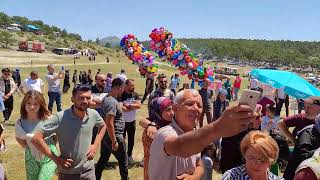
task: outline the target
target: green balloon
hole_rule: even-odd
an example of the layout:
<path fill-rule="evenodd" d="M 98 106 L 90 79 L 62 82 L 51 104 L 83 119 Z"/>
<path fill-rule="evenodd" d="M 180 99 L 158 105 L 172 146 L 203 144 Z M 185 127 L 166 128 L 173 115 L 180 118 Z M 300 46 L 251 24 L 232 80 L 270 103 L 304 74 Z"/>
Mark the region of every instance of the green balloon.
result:
<path fill-rule="evenodd" d="M 198 72 L 199 77 L 203 77 L 204 75 L 204 71 L 202 70 Z"/>

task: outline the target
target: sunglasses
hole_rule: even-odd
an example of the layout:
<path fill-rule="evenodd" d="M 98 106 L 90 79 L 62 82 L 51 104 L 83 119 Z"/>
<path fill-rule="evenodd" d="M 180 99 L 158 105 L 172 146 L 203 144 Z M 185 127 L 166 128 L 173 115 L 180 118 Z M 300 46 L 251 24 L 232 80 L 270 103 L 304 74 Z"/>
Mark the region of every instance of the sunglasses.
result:
<path fill-rule="evenodd" d="M 159 81 L 159 83 L 167 83 L 167 81 Z"/>
<path fill-rule="evenodd" d="M 74 88 L 75 91 L 86 91 L 91 90 L 91 86 L 90 85 L 82 84 L 76 84 Z"/>

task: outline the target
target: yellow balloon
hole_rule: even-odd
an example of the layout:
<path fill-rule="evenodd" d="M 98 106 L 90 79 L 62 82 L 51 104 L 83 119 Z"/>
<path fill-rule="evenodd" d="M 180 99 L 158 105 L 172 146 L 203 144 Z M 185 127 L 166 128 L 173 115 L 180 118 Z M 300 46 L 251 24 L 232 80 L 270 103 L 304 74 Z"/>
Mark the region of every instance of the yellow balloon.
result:
<path fill-rule="evenodd" d="M 149 66 L 148 68 L 148 72 L 153 73 L 157 71 L 157 68 L 154 66 Z"/>
<path fill-rule="evenodd" d="M 141 53 L 142 49 L 141 47 L 137 47 L 136 51 L 140 53 Z"/>
<path fill-rule="evenodd" d="M 132 46 L 135 46 L 133 47 L 137 46 L 137 42 L 133 41 L 135 42 L 132 42 Z"/>

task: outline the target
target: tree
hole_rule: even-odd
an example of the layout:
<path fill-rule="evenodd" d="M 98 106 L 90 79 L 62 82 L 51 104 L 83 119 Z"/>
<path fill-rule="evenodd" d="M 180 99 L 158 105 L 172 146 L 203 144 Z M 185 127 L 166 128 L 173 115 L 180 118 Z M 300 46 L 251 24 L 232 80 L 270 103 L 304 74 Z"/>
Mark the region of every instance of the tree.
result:
<path fill-rule="evenodd" d="M 6 46 L 3 47 L 8 48 L 8 45 L 14 43 L 15 41 L 15 40 L 10 32 L 6 30 L 0 30 L 0 43 L 2 43 Z"/>
<path fill-rule="evenodd" d="M 111 48 L 111 44 L 108 42 L 106 42 L 104 47 L 109 48 Z"/>
<path fill-rule="evenodd" d="M 0 26 L 7 27 L 11 22 L 11 18 L 6 14 L 2 12 L 0 12 Z"/>
<path fill-rule="evenodd" d="M 68 33 L 66 29 L 63 29 L 61 33 L 61 37 L 67 37 L 68 35 Z"/>
<path fill-rule="evenodd" d="M 98 38 L 97 37 L 95 43 L 98 44 L 100 44 L 100 39 Z"/>
<path fill-rule="evenodd" d="M 69 33 L 69 35 L 68 36 L 73 39 L 77 40 L 82 41 L 82 37 L 78 34 L 74 33 Z"/>

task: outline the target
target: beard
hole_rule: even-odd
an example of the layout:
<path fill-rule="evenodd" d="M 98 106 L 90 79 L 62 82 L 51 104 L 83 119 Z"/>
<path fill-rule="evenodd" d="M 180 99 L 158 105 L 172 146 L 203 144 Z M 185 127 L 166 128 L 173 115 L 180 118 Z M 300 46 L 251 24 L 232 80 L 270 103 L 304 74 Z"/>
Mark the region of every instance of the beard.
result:
<path fill-rule="evenodd" d="M 79 110 L 81 111 L 85 111 L 89 108 L 89 104 L 74 104 L 74 107 Z"/>

